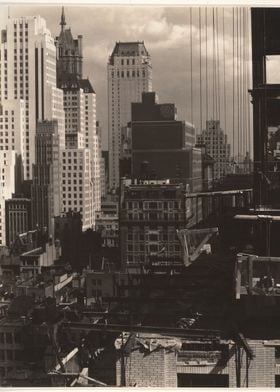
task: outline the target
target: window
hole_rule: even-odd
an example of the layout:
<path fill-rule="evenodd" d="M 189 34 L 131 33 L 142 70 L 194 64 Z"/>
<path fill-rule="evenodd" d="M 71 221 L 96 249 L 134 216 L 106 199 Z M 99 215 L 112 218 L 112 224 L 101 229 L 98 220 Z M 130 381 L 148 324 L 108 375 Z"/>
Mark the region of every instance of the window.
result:
<path fill-rule="evenodd" d="M 8 333 L 7 331 L 6 336 L 6 343 L 8 344 L 12 344 L 13 342 L 13 338 L 12 333 Z"/>
<path fill-rule="evenodd" d="M 13 350 L 7 350 L 6 352 L 7 356 L 7 360 L 8 360 L 12 361 L 13 359 Z"/>

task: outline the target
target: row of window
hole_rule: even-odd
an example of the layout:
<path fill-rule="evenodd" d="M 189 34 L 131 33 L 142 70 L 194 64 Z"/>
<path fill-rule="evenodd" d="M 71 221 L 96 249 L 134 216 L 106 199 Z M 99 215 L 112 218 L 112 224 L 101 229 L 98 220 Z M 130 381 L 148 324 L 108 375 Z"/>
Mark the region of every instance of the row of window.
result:
<path fill-rule="evenodd" d="M 151 244 L 148 246 L 147 244 L 146 246 L 139 244 L 141 245 L 133 244 L 135 245 L 129 244 L 127 246 L 127 251 L 130 252 L 144 252 L 146 251 L 147 253 L 152 252 L 157 252 L 161 250 L 162 250 L 163 244 Z M 168 246 L 164 244 L 166 248 L 166 251 L 173 252 L 181 252 L 181 248 L 180 245 L 168 245 Z"/>
<path fill-rule="evenodd" d="M 78 200 L 70 200 L 74 197 L 75 199 L 77 196 L 77 194 L 68 194 L 68 204 L 73 204 L 72 203 L 75 205 L 80 204 L 78 205 L 83 205 L 83 200 L 81 199 L 77 201 Z M 62 194 L 63 198 L 66 198 L 66 194 Z M 63 204 L 67 204 L 66 202 L 63 202 Z"/>
<path fill-rule="evenodd" d="M 140 77 L 140 72 L 138 69 L 137 71 L 133 70 L 131 71 L 127 70 L 126 72 L 124 71 L 116 71 L 116 73 L 113 71 L 111 73 L 112 78 L 114 78 L 116 74 L 116 76 L 117 78 L 121 77 L 122 78 L 126 77 L 125 76 L 129 78 L 130 77 Z M 145 77 L 146 73 L 145 70 L 142 70 L 142 77 Z"/>
<path fill-rule="evenodd" d="M 63 155 L 64 158 L 67 154 L 68 157 L 74 156 L 75 157 L 77 157 L 78 153 L 76 151 L 72 152 L 73 151 L 63 151 L 62 155 Z M 83 152 L 81 152 L 79 154 L 81 158 L 83 156 Z M 90 154 L 88 153 L 90 152 L 86 151 L 86 155 Z"/>
<path fill-rule="evenodd" d="M 130 201 L 126 202 L 126 208 L 131 210 L 132 209 L 142 209 L 146 210 L 151 209 L 161 209 L 159 210 L 166 209 L 177 209 L 181 208 L 181 202 L 177 201 L 162 202 L 160 201 L 146 202 L 148 201 L 140 202 L 142 201 L 136 202 L 138 201 L 134 202 Z"/>
<path fill-rule="evenodd" d="M 127 236 L 127 240 L 130 241 L 136 242 L 139 241 L 168 241 L 170 242 L 176 240 L 177 242 L 177 236 L 176 236 L 173 231 L 172 233 L 159 235 L 155 234 L 145 234 L 147 235 L 136 233 L 134 235 L 131 233 L 130 232 Z"/>
<path fill-rule="evenodd" d="M 0 348 L 0 361 L 15 361 L 13 360 L 19 361 L 23 360 L 23 354 L 22 350 L 1 350 Z"/>
<path fill-rule="evenodd" d="M 143 220 L 147 221 L 154 220 L 164 220 L 168 221 L 172 220 L 178 221 L 183 219 L 183 214 L 171 213 L 144 213 L 146 214 L 141 213 L 137 213 L 131 214 L 133 213 L 128 213 L 127 215 L 127 219 L 130 220 Z"/>
<path fill-rule="evenodd" d="M 16 29 L 17 31 L 17 27 L 19 26 L 19 29 L 23 29 L 23 23 L 20 22 L 19 25 L 18 25 L 15 23 L 14 24 L 14 29 Z M 28 23 L 24 23 L 25 30 L 26 29 L 28 29 Z"/>
<path fill-rule="evenodd" d="M 7 333 L 1 332 L 0 333 L 0 344 L 8 344 L 19 343 L 18 338 L 19 340 L 19 336 L 18 335 L 14 336 L 14 334 L 10 332 L 5 332 Z"/>
<path fill-rule="evenodd" d="M 20 37 L 19 42 L 22 43 L 23 43 L 23 39 L 24 38 Z M 28 37 L 25 37 L 25 41 L 27 44 L 28 41 Z M 17 42 L 17 38 L 14 38 L 14 43 L 16 43 Z"/>

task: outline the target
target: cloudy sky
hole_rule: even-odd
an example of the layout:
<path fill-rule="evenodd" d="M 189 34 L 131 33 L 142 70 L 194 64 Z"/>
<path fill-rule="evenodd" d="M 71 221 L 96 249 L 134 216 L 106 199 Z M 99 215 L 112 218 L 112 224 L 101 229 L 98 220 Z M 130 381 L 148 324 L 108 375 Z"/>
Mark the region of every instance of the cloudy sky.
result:
<path fill-rule="evenodd" d="M 116 41 L 128 41 L 143 40 L 152 58 L 153 72 L 153 90 L 157 92 L 160 102 L 174 102 L 178 109 L 178 119 L 193 120 L 198 130 L 205 127 L 206 110 L 208 106 L 208 118 L 220 118 L 222 127 L 226 129 L 232 144 L 233 115 L 235 119 L 235 129 L 238 121 L 246 123 L 246 113 L 241 121 L 241 106 L 246 107 L 245 102 L 248 98 L 246 91 L 250 84 L 245 67 L 246 47 L 241 45 L 244 37 L 248 36 L 248 11 L 235 9 L 235 32 L 239 32 L 239 38 L 233 39 L 233 8 L 215 9 L 209 7 L 206 14 L 205 8 L 193 8 L 191 13 L 189 7 L 135 6 L 75 6 L 65 5 L 67 27 L 71 27 L 74 36 L 82 34 L 84 38 L 84 77 L 89 77 L 97 94 L 97 111 L 103 130 L 103 146 L 107 145 L 107 62 Z M 56 36 L 60 30 L 59 24 L 61 11 L 61 6 L 33 6 L 13 5 L 9 11 L 11 17 L 33 15 L 40 15 L 45 18 L 52 35 Z M 233 75 L 235 71 L 235 92 L 239 91 L 240 98 L 244 92 L 244 97 L 239 106 L 235 103 L 235 110 L 233 114 Z M 0 27 L 4 29 L 8 14 L 8 7 L 0 4 Z M 238 149 L 236 135 L 235 137 L 235 153 Z M 242 76 L 238 80 L 237 69 Z M 213 18 L 216 26 L 213 31 Z M 233 62 L 233 44 L 235 49 Z M 208 90 L 208 99 L 205 98 Z M 237 22 L 238 15 L 240 23 Z"/>

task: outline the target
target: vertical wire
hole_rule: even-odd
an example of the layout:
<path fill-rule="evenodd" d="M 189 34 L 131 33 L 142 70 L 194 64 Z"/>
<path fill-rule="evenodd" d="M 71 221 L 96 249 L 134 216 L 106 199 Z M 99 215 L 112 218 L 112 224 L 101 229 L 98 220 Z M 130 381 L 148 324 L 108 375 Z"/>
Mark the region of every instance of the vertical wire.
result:
<path fill-rule="evenodd" d="M 216 42 L 217 50 L 217 103 L 218 111 L 217 109 L 218 115 L 218 120 L 221 121 L 221 116 L 220 97 L 220 55 L 219 36 L 219 17 L 218 8 L 216 8 L 216 32 L 217 38 Z"/>
<path fill-rule="evenodd" d="M 208 8 L 206 7 L 205 11 L 205 15 L 206 33 L 206 40 L 205 38 L 206 44 L 206 80 L 206 116 L 206 122 L 208 119 L 208 39 L 207 35 L 208 27 Z"/>
<path fill-rule="evenodd" d="M 246 71 L 246 60 L 245 41 L 246 37 L 245 22 L 245 10 L 243 7 L 242 11 L 243 25 L 243 33 L 242 37 L 243 57 L 242 55 L 243 61 L 243 104 L 244 110 L 243 123 L 244 143 L 244 158 L 246 158 L 247 150 L 247 104 L 246 106 L 247 96 L 248 92 L 247 92 Z M 245 167 L 246 171 L 247 173 L 247 169 Z"/>
<path fill-rule="evenodd" d="M 243 48 L 243 57 L 242 55 L 243 61 L 243 105 L 244 111 L 243 124 L 244 144 L 244 172 L 247 173 L 246 155 L 247 153 L 247 115 L 248 117 L 247 108 L 247 92 L 248 88 L 247 87 L 246 66 L 246 49 L 245 45 L 246 39 L 245 18 L 245 8 L 242 9 L 243 17 L 243 42 L 242 40 Z"/>
<path fill-rule="evenodd" d="M 223 99 L 224 119 L 224 130 L 226 147 L 226 151 L 227 151 L 227 145 L 229 137 L 228 133 L 227 124 L 227 104 L 226 83 L 226 59 L 225 52 L 226 54 L 225 43 L 225 8 L 223 8 L 222 17 L 222 29 L 223 45 L 222 49 L 223 53 Z M 226 163 L 226 175 L 229 171 L 229 164 L 227 154 L 226 152 L 226 159 L 227 158 Z"/>
<path fill-rule="evenodd" d="M 232 57 L 233 71 L 233 76 L 232 80 L 233 84 L 233 88 L 232 92 L 233 102 L 232 109 L 233 107 L 232 114 L 233 114 L 232 119 L 233 126 L 232 130 L 232 134 L 233 144 L 232 143 L 233 149 L 233 158 L 234 160 L 235 150 L 235 9 L 233 6 L 232 30 L 233 28 L 232 40 L 233 58 Z"/>
<path fill-rule="evenodd" d="M 192 9 L 190 6 L 190 67 L 191 85 L 191 124 L 193 124 L 193 63 L 192 59 L 193 55 L 192 40 L 192 34 L 193 30 L 192 25 Z"/>
<path fill-rule="evenodd" d="M 217 119 L 219 122 L 221 128 L 220 104 L 220 69 L 219 40 L 219 18 L 218 9 L 216 6 L 215 12 L 216 20 L 215 29 L 216 33 L 215 37 L 216 41 L 216 89 L 217 109 Z M 220 170 L 220 177 L 223 176 L 224 170 L 223 172 L 223 168 L 221 164 L 221 151 L 219 147 L 217 151 L 218 153 L 218 158 Z M 220 134 L 218 134 L 218 139 L 220 139 Z"/>
<path fill-rule="evenodd" d="M 216 109 L 215 106 L 215 34 L 214 27 L 215 29 L 214 13 L 214 9 L 213 7 L 212 14 L 212 31 L 213 41 L 212 46 L 213 64 L 213 86 L 212 84 L 213 92 L 213 121 L 215 118 L 215 113 Z"/>
<path fill-rule="evenodd" d="M 202 133 L 202 46 L 201 27 L 201 7 L 199 7 L 199 38 L 200 56 L 199 63 L 200 81 L 199 79 L 200 87 L 200 130 Z"/>
<path fill-rule="evenodd" d="M 244 90 L 243 69 L 243 40 L 243 25 L 242 12 L 242 8 L 240 8 L 240 145 L 242 160 L 243 163 L 244 147 L 244 131 L 243 127 L 244 115 L 243 105 L 244 101 Z"/>
<path fill-rule="evenodd" d="M 250 25 L 249 21 L 250 15 L 248 8 L 246 10 L 247 18 L 246 16 L 247 26 L 247 41 L 246 39 L 247 47 L 247 73 L 248 85 L 250 82 L 250 77 L 249 62 L 250 50 L 249 52 L 250 44 Z M 250 160 L 251 158 L 251 112 L 250 107 L 251 109 L 250 103 L 249 96 L 247 100 L 248 114 L 248 129 L 249 155 Z"/>
<path fill-rule="evenodd" d="M 226 87 L 225 66 L 225 24 L 224 7 L 223 9 L 223 13 L 222 17 L 223 21 L 223 28 L 222 32 L 223 40 L 223 88 L 223 97 L 224 105 L 223 103 L 224 109 L 224 120 L 225 134 L 227 134 L 227 104 Z"/>
<path fill-rule="evenodd" d="M 240 34 L 239 30 L 240 26 L 239 21 L 239 8 L 237 8 L 237 17 L 236 21 L 237 25 L 236 29 L 237 31 L 237 49 L 236 53 L 237 57 L 237 93 L 237 143 L 237 162 L 239 165 L 240 157 L 240 102 L 239 98 L 240 90 L 240 55 L 239 51 L 240 47 Z"/>

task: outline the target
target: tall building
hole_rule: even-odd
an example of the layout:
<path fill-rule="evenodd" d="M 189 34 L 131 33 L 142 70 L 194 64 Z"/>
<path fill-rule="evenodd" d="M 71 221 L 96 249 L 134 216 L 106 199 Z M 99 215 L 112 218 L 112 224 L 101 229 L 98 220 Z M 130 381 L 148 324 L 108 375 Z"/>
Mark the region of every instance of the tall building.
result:
<path fill-rule="evenodd" d="M 230 144 L 228 143 L 227 136 L 224 132 L 220 127 L 220 121 L 214 120 L 206 121 L 206 129 L 202 131 L 201 135 L 197 135 L 197 142 L 200 144 L 205 144 L 206 148 L 206 152 L 214 159 L 214 179 L 217 180 L 224 177 L 231 172 L 230 161 Z"/>
<path fill-rule="evenodd" d="M 35 163 L 33 167 L 33 182 L 31 188 L 32 212 L 32 223 L 33 227 L 46 228 L 49 235 L 54 236 L 54 217 L 59 215 L 61 210 L 60 167 L 60 151 L 59 146 L 58 123 L 56 119 L 52 121 L 48 121 L 38 122 L 35 140 L 35 152 L 36 154 Z"/>
<path fill-rule="evenodd" d="M 82 219 L 82 229 L 85 230 L 94 227 L 94 209 L 93 190 L 91 178 L 91 169 L 90 152 L 88 148 L 77 148 L 66 149 L 62 151 L 61 169 L 62 181 L 62 210 L 64 214 L 70 211 L 80 212 Z"/>
<path fill-rule="evenodd" d="M 119 166 L 121 135 L 121 130 L 131 119 L 131 102 L 141 102 L 141 95 L 143 91 L 152 91 L 152 69 L 151 58 L 145 46 L 143 41 L 141 42 L 117 42 L 108 62 L 108 130 L 109 156 L 109 186 L 110 190 L 115 189 L 119 187 Z"/>
<path fill-rule="evenodd" d="M 0 201 L 0 245 L 9 245 L 10 243 L 9 236 L 6 236 L 7 232 L 6 226 L 10 223 L 6 221 L 6 200 L 10 199 L 13 193 L 17 191 L 21 182 L 23 173 L 22 166 L 22 158 L 25 129 L 25 108 L 23 100 L 10 99 L 0 102 L 0 144 L 1 170 L 0 193 L 1 200 Z"/>
<path fill-rule="evenodd" d="M 82 41 L 82 35 L 78 35 L 77 39 L 73 39 L 72 33 L 70 28 L 66 29 L 66 20 L 63 6 L 62 11 L 60 24 L 61 28 L 60 35 L 56 38 L 57 58 L 57 83 L 59 86 L 67 74 L 67 77 L 73 75 L 79 79 L 82 79 L 83 69 Z"/>
<path fill-rule="evenodd" d="M 62 148 L 64 145 L 64 119 L 62 95 L 62 91 L 56 88 L 56 50 L 53 39 L 49 31 L 46 26 L 46 21 L 39 16 L 34 17 L 8 18 L 6 29 L 2 30 L 0 50 L 1 54 L 0 65 L 0 101 L 3 105 L 4 101 L 19 100 L 23 100 L 25 120 L 25 124 L 22 124 L 23 131 L 22 146 L 21 152 L 22 156 L 24 171 L 24 179 L 32 179 L 32 166 L 35 161 L 35 143 L 36 125 L 37 121 L 56 119 L 58 120 L 58 129 L 60 144 Z"/>
<path fill-rule="evenodd" d="M 19 99 L 12 99 L 10 100 L 3 100 L 0 104 L 0 150 L 13 150 L 17 152 L 17 154 L 22 154 L 24 141 L 25 127 L 25 108 L 24 101 Z"/>
<path fill-rule="evenodd" d="M 86 222 L 83 221 L 83 227 L 94 227 L 95 211 L 100 210 L 101 195 L 100 172 L 101 149 L 98 132 L 96 125 L 96 94 L 89 80 L 83 79 L 82 66 L 82 37 L 80 34 L 77 40 L 73 38 L 70 28 L 66 29 L 66 23 L 64 11 L 62 9 L 61 22 L 61 30 L 59 35 L 56 39 L 57 55 L 57 86 L 63 90 L 64 99 L 65 121 L 66 149 L 63 155 L 63 159 L 70 154 L 71 156 L 75 153 L 78 157 L 84 156 L 80 161 L 79 167 L 84 164 L 87 165 L 81 169 L 86 174 L 83 178 L 82 189 L 92 189 L 86 193 L 92 195 L 93 200 L 91 203 L 83 202 L 83 208 L 91 208 L 91 211 L 83 210 L 82 215 Z M 78 205 L 74 205 L 76 192 L 73 187 L 68 187 L 67 192 L 67 200 L 63 206 L 63 211 L 67 211 L 67 206 L 73 208 L 76 212 Z M 75 165 L 73 167 L 63 165 L 63 171 L 65 175 L 67 170 L 71 173 Z M 68 153 L 68 149 L 73 150 Z M 64 183 L 61 187 L 65 188 Z M 88 169 L 88 161 L 90 165 Z"/>
<path fill-rule="evenodd" d="M 0 182 L 0 247 L 8 245 L 6 239 L 6 216 L 5 204 L 6 200 L 10 199 L 15 191 L 15 176 L 16 156 L 16 152 L 11 150 L 6 150 L 4 151 L 0 151 L 0 171 L 1 175 Z"/>
<path fill-rule="evenodd" d="M 167 103 L 159 105 L 157 96 L 154 92 L 142 93 L 142 94 L 142 102 L 132 103 L 131 137 L 132 141 L 131 146 L 128 151 L 131 149 L 131 178 L 138 179 L 145 179 L 149 180 L 156 179 L 160 180 L 168 178 L 173 182 L 189 183 L 191 187 L 192 191 L 201 191 L 201 186 L 202 173 L 201 164 L 201 150 L 194 148 L 195 142 L 195 129 L 193 125 L 185 121 L 177 121 L 176 116 L 177 111 L 174 104 Z"/>

